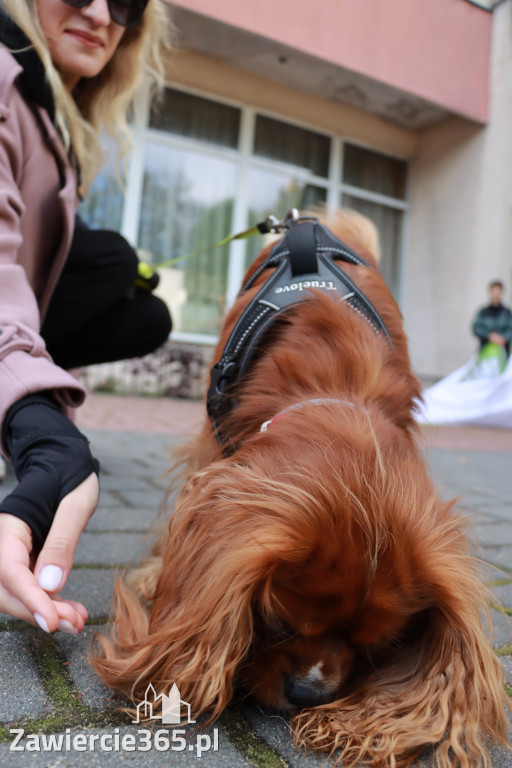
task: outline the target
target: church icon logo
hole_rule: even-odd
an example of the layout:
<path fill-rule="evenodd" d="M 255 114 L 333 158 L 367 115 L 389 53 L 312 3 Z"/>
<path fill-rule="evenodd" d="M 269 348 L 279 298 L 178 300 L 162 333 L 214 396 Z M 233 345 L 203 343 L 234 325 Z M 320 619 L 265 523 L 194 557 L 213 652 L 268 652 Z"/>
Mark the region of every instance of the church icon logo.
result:
<path fill-rule="evenodd" d="M 175 682 L 167 695 L 163 694 L 157 694 L 151 682 L 146 689 L 144 700 L 137 705 L 136 709 L 137 715 L 133 723 L 140 723 L 141 721 L 158 720 L 167 725 L 176 725 L 182 723 L 182 709 L 186 710 L 186 723 L 196 723 L 191 718 L 191 709 L 189 704 L 181 699 L 179 690 Z M 161 701 L 161 715 L 153 715 L 154 709 L 159 701 Z"/>

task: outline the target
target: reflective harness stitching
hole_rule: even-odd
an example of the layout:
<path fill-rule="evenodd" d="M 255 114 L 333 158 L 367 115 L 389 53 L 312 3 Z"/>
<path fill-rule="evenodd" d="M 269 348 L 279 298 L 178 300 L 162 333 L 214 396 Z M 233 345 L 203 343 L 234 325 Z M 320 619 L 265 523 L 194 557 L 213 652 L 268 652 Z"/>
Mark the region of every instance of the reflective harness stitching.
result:
<path fill-rule="evenodd" d="M 235 355 L 239 352 L 245 340 L 250 333 L 254 327 L 265 315 L 269 313 L 272 308 L 270 305 L 267 305 L 254 319 L 249 326 L 244 332 L 239 340 L 235 349 Z"/>
<path fill-rule="evenodd" d="M 380 331 L 378 327 L 373 323 L 369 317 L 358 308 L 355 304 L 350 301 L 347 301 L 347 305 L 361 316 L 365 320 L 366 320 L 374 331 L 378 334 Z"/>
<path fill-rule="evenodd" d="M 275 246 L 267 258 L 243 286 L 239 295 L 243 295 L 267 268 L 277 267 L 243 311 L 231 333 L 220 358 L 212 367 L 210 373 L 210 384 L 207 397 L 207 408 L 214 432 L 225 457 L 231 454 L 237 449 L 219 427 L 222 419 L 237 404 L 233 385 L 244 377 L 260 351 L 259 344 L 281 315 L 310 296 L 311 288 L 335 294 L 360 316 L 366 320 L 375 333 L 384 336 L 393 347 L 389 332 L 379 314 L 371 302 L 339 265 L 335 263 L 334 258 L 359 266 L 374 268 L 335 237 L 330 231 L 315 220 L 300 220 L 289 223 L 286 235 Z"/>

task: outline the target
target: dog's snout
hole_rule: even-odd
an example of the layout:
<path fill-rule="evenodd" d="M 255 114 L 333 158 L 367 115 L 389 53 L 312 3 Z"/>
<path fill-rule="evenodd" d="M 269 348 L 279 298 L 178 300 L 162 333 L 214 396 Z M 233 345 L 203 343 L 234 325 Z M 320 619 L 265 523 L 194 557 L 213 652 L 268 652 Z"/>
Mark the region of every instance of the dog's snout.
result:
<path fill-rule="evenodd" d="M 285 681 L 284 692 L 286 697 L 290 705 L 300 707 L 312 707 L 327 703 L 333 699 L 333 693 L 326 690 L 322 683 L 318 681 L 301 678 L 289 678 Z"/>

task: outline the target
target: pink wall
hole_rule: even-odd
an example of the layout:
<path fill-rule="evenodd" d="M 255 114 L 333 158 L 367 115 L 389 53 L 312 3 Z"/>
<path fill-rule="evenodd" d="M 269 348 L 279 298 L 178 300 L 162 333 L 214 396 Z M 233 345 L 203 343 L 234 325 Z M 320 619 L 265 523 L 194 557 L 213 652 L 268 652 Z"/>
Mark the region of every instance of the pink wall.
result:
<path fill-rule="evenodd" d="M 246 30 L 417 95 L 455 112 L 480 122 L 486 122 L 488 101 L 488 73 L 492 15 L 463 0 L 244 0 L 179 0 L 173 4 Z"/>

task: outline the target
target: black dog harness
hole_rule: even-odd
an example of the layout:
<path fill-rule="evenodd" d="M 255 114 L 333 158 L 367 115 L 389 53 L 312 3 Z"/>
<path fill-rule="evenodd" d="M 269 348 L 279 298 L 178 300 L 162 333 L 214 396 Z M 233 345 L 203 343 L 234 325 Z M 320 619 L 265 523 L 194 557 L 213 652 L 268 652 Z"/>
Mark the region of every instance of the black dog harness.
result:
<path fill-rule="evenodd" d="M 225 455 L 231 454 L 234 450 L 220 428 L 220 421 L 236 404 L 232 386 L 247 373 L 257 354 L 261 352 L 260 344 L 264 336 L 282 314 L 310 296 L 310 289 L 317 289 L 329 294 L 336 295 L 363 318 L 377 334 L 383 335 L 392 346 L 390 334 L 373 304 L 334 260 L 339 260 L 352 264 L 372 268 L 370 264 L 355 253 L 315 219 L 306 218 L 288 221 L 286 234 L 274 247 L 267 258 L 243 286 L 239 295 L 248 290 L 265 270 L 272 267 L 276 268 L 240 316 L 227 342 L 220 359 L 213 366 L 210 373 L 210 384 L 207 396 L 207 409 L 217 439 Z"/>

